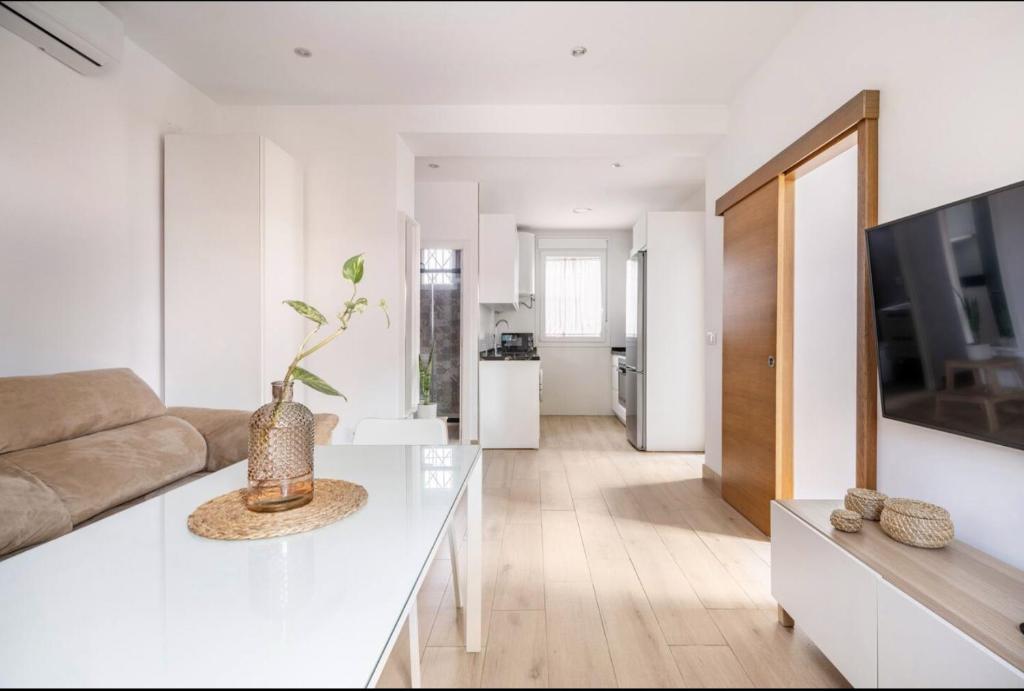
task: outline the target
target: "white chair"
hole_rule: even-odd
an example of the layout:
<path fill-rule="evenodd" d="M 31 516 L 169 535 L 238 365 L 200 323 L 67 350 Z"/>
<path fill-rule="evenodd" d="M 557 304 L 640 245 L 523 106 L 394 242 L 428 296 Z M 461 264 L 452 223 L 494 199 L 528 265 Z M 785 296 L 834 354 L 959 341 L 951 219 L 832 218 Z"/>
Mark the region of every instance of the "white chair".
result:
<path fill-rule="evenodd" d="M 353 443 L 357 445 L 426 445 L 435 446 L 448 444 L 447 422 L 444 418 L 422 419 L 395 419 L 365 418 L 358 423 L 355 429 Z M 411 605 L 408 617 L 410 649 L 410 668 L 412 687 L 417 689 L 421 687 L 418 633 L 418 620 L 417 605 L 415 601 Z M 449 546 L 455 602 L 457 608 L 462 609 L 462 598 L 458 569 L 454 520 L 449 525 L 447 536 Z"/>
<path fill-rule="evenodd" d="M 447 423 L 444 418 L 421 419 L 401 419 L 365 418 L 356 425 L 353 443 L 359 445 L 448 445 Z"/>

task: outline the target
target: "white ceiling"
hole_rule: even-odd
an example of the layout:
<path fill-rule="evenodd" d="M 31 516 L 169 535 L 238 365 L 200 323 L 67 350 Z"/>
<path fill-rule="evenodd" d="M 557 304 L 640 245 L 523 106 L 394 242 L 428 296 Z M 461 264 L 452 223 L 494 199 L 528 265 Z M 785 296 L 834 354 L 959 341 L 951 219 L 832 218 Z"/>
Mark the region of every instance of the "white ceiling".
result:
<path fill-rule="evenodd" d="M 520 133 L 450 133 L 412 132 L 402 134 L 402 138 L 417 157 L 506 158 L 542 157 L 559 158 L 604 158 L 610 161 L 629 157 L 664 156 L 705 157 L 723 135 L 710 133 L 678 135 L 622 134 Z"/>
<path fill-rule="evenodd" d="M 624 104 L 727 103 L 741 81 L 772 51 L 802 10 L 795 2 L 708 2 L 647 3 L 637 2 L 351 2 L 105 2 L 125 22 L 130 38 L 221 104 Z M 580 59 L 569 56 L 575 45 L 586 45 L 590 52 Z M 314 57 L 302 60 L 292 52 L 298 45 L 310 49 Z"/>
<path fill-rule="evenodd" d="M 482 213 L 512 213 L 520 228 L 542 230 L 628 229 L 644 211 L 698 210 L 703 208 L 702 199 L 704 172 L 703 160 L 695 157 L 661 155 L 613 159 L 597 157 L 580 158 L 531 157 L 527 158 L 473 157 L 429 157 L 416 159 L 416 181 L 477 181 L 480 185 L 480 209 Z M 589 207 L 594 210 L 585 214 L 574 214 L 572 208 Z M 619 169 L 610 165 L 617 160 L 623 165 Z M 439 164 L 439 169 L 430 168 L 429 163 Z"/>

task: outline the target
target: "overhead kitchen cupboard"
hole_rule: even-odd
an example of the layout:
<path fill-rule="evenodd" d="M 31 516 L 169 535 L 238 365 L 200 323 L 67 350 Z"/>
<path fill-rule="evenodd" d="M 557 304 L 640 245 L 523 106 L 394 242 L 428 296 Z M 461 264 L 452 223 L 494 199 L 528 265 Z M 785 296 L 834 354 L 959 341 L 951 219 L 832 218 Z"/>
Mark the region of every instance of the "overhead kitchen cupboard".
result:
<path fill-rule="evenodd" d="M 535 295 L 536 236 L 532 233 L 519 231 L 518 235 L 519 257 L 519 280 L 518 291 L 520 295 Z"/>
<path fill-rule="evenodd" d="M 212 135 L 171 134 L 164 138 L 164 298 L 165 404 L 254 410 L 270 398 L 270 383 L 281 378 L 304 335 L 307 323 L 281 301 L 304 298 L 303 172 L 298 162 L 268 139 L 252 134 Z M 303 387 L 295 387 L 297 401 Z"/>
<path fill-rule="evenodd" d="M 648 241 L 648 213 L 643 213 L 633 226 L 632 235 L 632 243 L 631 254 L 647 249 Z"/>
<path fill-rule="evenodd" d="M 479 226 L 479 303 L 498 311 L 517 310 L 519 301 L 520 255 L 519 239 L 514 216 L 507 214 L 481 214 Z"/>

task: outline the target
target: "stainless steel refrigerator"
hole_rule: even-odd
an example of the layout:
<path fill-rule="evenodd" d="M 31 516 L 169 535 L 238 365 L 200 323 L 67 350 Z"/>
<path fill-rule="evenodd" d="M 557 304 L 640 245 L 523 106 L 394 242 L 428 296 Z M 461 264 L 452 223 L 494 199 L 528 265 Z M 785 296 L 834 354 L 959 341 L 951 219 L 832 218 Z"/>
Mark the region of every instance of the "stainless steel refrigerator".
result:
<path fill-rule="evenodd" d="M 646 388 L 645 384 L 646 370 L 646 273 L 647 251 L 639 251 L 632 255 L 626 265 L 626 354 L 625 361 L 619 370 L 620 391 L 625 391 L 625 398 L 627 439 L 638 450 L 646 450 Z"/>

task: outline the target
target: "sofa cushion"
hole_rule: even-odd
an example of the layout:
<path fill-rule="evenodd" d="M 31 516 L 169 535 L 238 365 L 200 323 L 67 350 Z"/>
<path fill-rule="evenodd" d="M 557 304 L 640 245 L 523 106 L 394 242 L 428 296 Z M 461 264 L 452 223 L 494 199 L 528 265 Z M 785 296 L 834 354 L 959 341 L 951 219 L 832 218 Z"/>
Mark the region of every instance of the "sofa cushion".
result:
<path fill-rule="evenodd" d="M 188 407 L 173 407 L 168 409 L 168 415 L 183 419 L 197 429 L 205 439 L 207 444 L 206 471 L 216 471 L 248 457 L 248 424 L 252 413 L 246 411 Z"/>
<path fill-rule="evenodd" d="M 0 454 L 27 449 L 119 427 L 163 415 L 166 410 L 160 400 L 144 381 L 129 369 L 109 369 L 48 375 L 0 378 Z"/>
<path fill-rule="evenodd" d="M 57 494 L 45 484 L 23 470 L 0 460 L 0 555 L 5 555 L 23 548 L 61 536 L 71 531 L 72 523 L 69 513 Z"/>
<path fill-rule="evenodd" d="M 36 448 L 0 455 L 0 461 L 30 473 L 54 490 L 66 507 L 73 523 L 77 524 L 108 509 L 157 489 L 205 468 L 206 446 L 201 435 L 185 421 L 169 416 L 162 416 L 134 424 Z"/>

